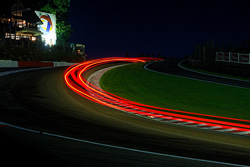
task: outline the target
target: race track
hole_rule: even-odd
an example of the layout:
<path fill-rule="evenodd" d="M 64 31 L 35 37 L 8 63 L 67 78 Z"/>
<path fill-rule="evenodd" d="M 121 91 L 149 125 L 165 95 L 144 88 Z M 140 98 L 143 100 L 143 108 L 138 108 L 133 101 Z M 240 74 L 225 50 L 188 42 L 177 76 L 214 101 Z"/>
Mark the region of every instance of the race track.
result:
<path fill-rule="evenodd" d="M 185 77 L 193 79 L 201 80 L 209 82 L 219 83 L 224 85 L 228 85 L 242 88 L 246 88 L 250 89 L 250 83 L 249 81 L 237 80 L 232 79 L 206 75 L 202 74 L 196 72 L 188 71 L 182 68 L 178 65 L 178 61 L 160 61 L 162 62 L 153 63 L 146 66 L 146 68 L 151 69 L 151 70 L 161 72 L 166 74 L 175 75 L 183 77 Z"/>
<path fill-rule="evenodd" d="M 63 77 L 65 68 L 56 68 L 25 72 L 0 77 L 0 104 L 1 108 L 0 117 L 0 121 L 40 131 L 103 143 L 131 148 L 168 154 L 189 157 L 225 162 L 245 164 L 249 164 L 249 155 L 250 151 L 249 142 L 249 138 L 211 132 L 205 132 L 201 130 L 164 124 L 122 112 L 93 102 L 85 99 L 69 89 L 64 82 Z M 31 134 L 27 132 L 22 132 L 9 127 L 0 127 L 3 151 L 9 153 L 4 155 L 4 159 L 8 159 L 10 154 L 17 157 L 18 155 L 12 153 L 25 148 L 29 149 L 41 155 L 48 155 L 48 160 L 36 158 L 44 163 L 54 160 L 57 163 L 66 164 L 72 166 L 88 164 L 95 162 L 95 165 L 104 166 L 129 166 L 154 166 L 177 166 L 189 164 L 192 166 L 215 166 L 215 164 L 197 161 L 190 161 L 179 159 L 168 158 L 154 155 L 148 155 L 137 153 L 115 151 L 110 148 L 100 148 L 78 142 L 42 135 L 44 134 Z M 98 69 L 106 67 L 115 64 L 108 64 L 91 69 L 84 77 L 87 78 L 92 73 Z M 21 165 L 29 162 L 23 159 Z M 193 138 L 192 134 L 197 134 Z M 230 142 L 227 140 L 230 136 Z M 31 154 L 27 154 L 33 158 Z"/>

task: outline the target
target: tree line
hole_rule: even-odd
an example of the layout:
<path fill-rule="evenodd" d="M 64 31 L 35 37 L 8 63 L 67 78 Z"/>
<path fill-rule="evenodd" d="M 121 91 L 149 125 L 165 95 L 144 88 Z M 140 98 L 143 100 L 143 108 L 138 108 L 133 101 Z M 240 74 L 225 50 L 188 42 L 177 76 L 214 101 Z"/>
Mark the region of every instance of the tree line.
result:
<path fill-rule="evenodd" d="M 152 54 L 141 52 L 142 53 L 138 53 L 137 52 L 136 57 L 154 57 L 163 59 L 167 59 L 166 58 L 162 53 L 158 52 L 157 54 L 153 53 Z M 135 57 L 131 55 L 133 54 L 129 54 L 128 50 L 127 52 L 126 50 L 125 57 L 129 58 L 127 57 Z"/>
<path fill-rule="evenodd" d="M 159 52 L 157 54 L 153 53 L 149 54 L 151 53 L 145 53 L 143 52 L 135 54 L 137 55 L 131 54 L 130 55 L 128 51 L 126 51 L 125 54 L 124 58 L 125 56 L 126 58 L 133 57 L 149 57 L 158 58 L 166 60 L 178 60 L 183 59 L 177 56 L 168 56 L 168 57 Z M 185 56 L 183 57 L 186 58 L 189 56 L 187 55 Z"/>

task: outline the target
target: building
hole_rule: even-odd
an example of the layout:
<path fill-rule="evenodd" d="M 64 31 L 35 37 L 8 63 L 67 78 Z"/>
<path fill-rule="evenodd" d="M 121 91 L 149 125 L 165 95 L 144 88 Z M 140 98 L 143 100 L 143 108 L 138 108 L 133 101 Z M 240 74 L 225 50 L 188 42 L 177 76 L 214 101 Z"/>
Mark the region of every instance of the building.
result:
<path fill-rule="evenodd" d="M 24 4 L 28 4 L 32 5 L 29 0 L 21 0 L 26 3 L 23 4 L 20 0 L 7 0 L 4 4 L 0 5 L 0 46 L 2 45 L 8 47 L 16 47 L 25 48 L 33 50 L 51 50 L 51 46 L 56 45 L 57 38 L 56 31 L 56 15 L 50 13 L 34 10 L 30 8 L 27 8 Z M 54 50 L 62 52 L 76 54 L 81 56 L 86 57 L 85 50 L 85 45 L 81 45 L 77 44 L 77 47 L 74 43 L 72 46 L 66 42 L 52 48 Z M 39 5 L 33 5 L 34 8 L 39 9 Z"/>
<path fill-rule="evenodd" d="M 84 61 L 86 61 L 86 58 L 87 56 L 85 52 L 85 45 L 83 44 L 72 44 L 71 46 L 73 49 L 73 54 L 78 55 L 84 58 Z"/>
<path fill-rule="evenodd" d="M 4 13 L 1 13 L 0 18 L 0 44 L 5 45 L 11 46 L 28 47 L 26 48 L 37 47 L 42 41 L 41 36 L 43 33 L 38 29 L 38 25 L 42 25 L 43 23 L 40 19 L 36 14 L 35 12 L 30 9 L 25 7 L 20 1 L 18 1 L 12 5 L 9 10 L 4 11 Z"/>

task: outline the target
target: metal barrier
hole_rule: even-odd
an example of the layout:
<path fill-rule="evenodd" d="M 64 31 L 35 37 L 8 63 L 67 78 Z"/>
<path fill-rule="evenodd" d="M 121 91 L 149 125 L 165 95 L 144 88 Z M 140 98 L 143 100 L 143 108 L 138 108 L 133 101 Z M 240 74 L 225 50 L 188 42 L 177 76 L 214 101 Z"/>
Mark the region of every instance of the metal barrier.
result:
<path fill-rule="evenodd" d="M 250 52 L 249 54 L 243 53 L 236 53 L 228 52 L 226 53 L 222 52 L 216 52 L 216 61 L 229 62 L 237 63 L 246 64 L 250 64 Z"/>

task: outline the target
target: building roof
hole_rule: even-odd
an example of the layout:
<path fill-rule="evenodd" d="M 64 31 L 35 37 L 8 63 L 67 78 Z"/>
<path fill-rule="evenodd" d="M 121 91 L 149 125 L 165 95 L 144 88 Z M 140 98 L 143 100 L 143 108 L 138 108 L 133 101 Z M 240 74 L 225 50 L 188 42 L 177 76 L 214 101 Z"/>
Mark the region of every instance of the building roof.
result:
<path fill-rule="evenodd" d="M 43 33 L 40 31 L 32 28 L 24 27 L 24 28 L 18 31 L 16 31 L 16 34 L 30 34 L 34 36 L 42 35 Z"/>
<path fill-rule="evenodd" d="M 19 4 L 21 4 L 22 7 L 24 7 L 27 13 L 23 16 L 25 20 L 26 20 L 31 23 L 36 23 L 41 24 L 43 23 L 38 20 L 40 20 L 36 15 L 34 12 L 36 10 L 40 10 L 40 6 L 39 4 L 40 0 L 32 0 L 32 3 L 30 3 L 30 0 L 5 0 L 3 4 L 1 5 L 0 6 L 0 17 L 11 18 L 9 17 L 19 18 L 21 17 L 13 16 L 11 13 L 11 8 L 16 5 Z M 31 8 L 25 8 L 26 6 Z"/>
<path fill-rule="evenodd" d="M 41 20 L 40 19 L 33 10 L 26 10 L 23 14 L 23 19 L 30 23 L 35 23 L 39 25 L 43 24 Z"/>

